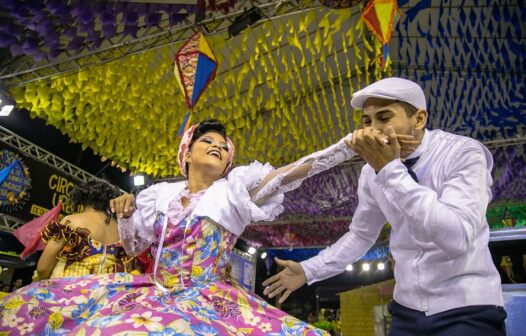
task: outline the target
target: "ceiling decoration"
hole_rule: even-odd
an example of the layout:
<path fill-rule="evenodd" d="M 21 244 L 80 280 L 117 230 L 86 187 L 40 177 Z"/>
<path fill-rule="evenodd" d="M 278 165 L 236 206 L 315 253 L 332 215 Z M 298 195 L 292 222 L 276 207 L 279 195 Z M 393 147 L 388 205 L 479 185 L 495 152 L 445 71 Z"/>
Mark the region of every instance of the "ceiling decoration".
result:
<path fill-rule="evenodd" d="M 265 22 L 225 41 L 224 34 L 210 35 L 208 40 L 221 65 L 216 76 L 193 109 L 193 121 L 216 117 L 223 121 L 238 148 L 244 148 L 235 159 L 235 164 L 244 164 L 256 159 L 278 165 L 284 164 L 330 144 L 353 129 L 359 115 L 354 116 L 348 102 L 354 90 L 382 76 L 383 71 L 377 62 L 370 62 L 380 45 L 369 34 L 365 34 L 363 24 L 359 19 L 359 10 L 336 11 L 320 8 Z M 27 108 L 35 116 L 42 118 L 85 147 L 90 147 L 97 153 L 134 172 L 141 172 L 158 177 L 174 176 L 179 173 L 175 158 L 179 141 L 177 133 L 186 112 L 185 100 L 178 87 L 172 72 L 173 57 L 180 43 L 125 57 L 78 72 L 52 77 L 46 80 L 12 87 L 11 92 L 18 106 Z"/>
<path fill-rule="evenodd" d="M 82 49 L 93 50 L 115 43 L 114 39 L 122 41 L 131 38 L 136 38 L 146 33 L 158 32 L 179 25 L 198 9 L 196 5 L 184 4 L 140 3 L 117 1 L 83 1 L 79 0 L 67 1 L 58 0 L 38 1 L 29 1 L 3 0 L 0 4 L 0 10 L 10 14 L 3 17 L 0 23 L 0 47 L 8 48 L 12 57 L 23 55 L 29 56 L 38 63 L 44 59 L 50 61 L 64 54 L 70 55 L 81 53 Z"/>

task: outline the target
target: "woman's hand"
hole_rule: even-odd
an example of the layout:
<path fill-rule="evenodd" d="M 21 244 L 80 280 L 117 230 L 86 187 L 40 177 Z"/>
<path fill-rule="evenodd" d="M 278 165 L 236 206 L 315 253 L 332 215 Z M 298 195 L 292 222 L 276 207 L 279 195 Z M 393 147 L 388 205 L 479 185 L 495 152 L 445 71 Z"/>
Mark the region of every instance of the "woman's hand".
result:
<path fill-rule="evenodd" d="M 116 214 L 118 218 L 127 218 L 131 216 L 134 212 L 136 210 L 135 205 L 135 199 L 133 195 L 128 193 L 124 194 L 111 200 L 110 201 L 110 206 L 111 212 Z"/>

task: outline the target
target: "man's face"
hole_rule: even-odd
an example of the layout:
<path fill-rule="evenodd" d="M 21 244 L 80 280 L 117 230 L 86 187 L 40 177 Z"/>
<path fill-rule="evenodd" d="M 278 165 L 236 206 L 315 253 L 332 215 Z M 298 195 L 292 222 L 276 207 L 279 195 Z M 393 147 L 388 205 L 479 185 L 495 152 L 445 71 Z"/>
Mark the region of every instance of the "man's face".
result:
<path fill-rule="evenodd" d="M 377 98 L 369 98 L 364 105 L 362 118 L 364 127 L 371 127 L 380 131 L 385 132 L 385 128 L 391 125 L 397 134 L 411 135 L 415 136 L 415 115 L 411 117 L 408 117 L 403 105 L 396 101 Z"/>
<path fill-rule="evenodd" d="M 17 279 L 15 282 L 15 284 L 17 287 L 21 287 L 22 285 L 22 281 L 21 279 Z"/>

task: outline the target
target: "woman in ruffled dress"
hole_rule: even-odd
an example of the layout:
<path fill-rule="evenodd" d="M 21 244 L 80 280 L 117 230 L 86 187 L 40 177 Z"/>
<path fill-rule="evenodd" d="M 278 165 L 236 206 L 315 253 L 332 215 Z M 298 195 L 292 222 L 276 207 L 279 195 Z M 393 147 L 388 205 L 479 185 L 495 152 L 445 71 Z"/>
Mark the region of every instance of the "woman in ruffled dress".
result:
<path fill-rule="evenodd" d="M 91 180 L 74 186 L 68 195 L 70 201 L 75 209 L 81 207 L 82 211 L 65 217 L 61 222 L 53 221 L 44 228 L 41 235 L 46 246 L 38 261 L 37 268 L 34 278 L 35 281 L 51 278 L 71 277 L 107 273 L 128 272 L 133 269 L 133 258 L 128 257 L 121 244 L 116 217 L 110 212 L 109 201 L 122 193 L 116 188 L 101 180 Z"/>
<path fill-rule="evenodd" d="M 322 335 L 328 334 L 297 319 L 270 305 L 254 294 L 245 290 L 228 277 L 226 271 L 233 246 L 247 225 L 254 221 L 271 221 L 283 211 L 282 203 L 285 192 L 298 187 L 304 179 L 349 159 L 353 154 L 342 140 L 326 149 L 275 170 L 271 165 L 255 162 L 229 170 L 234 156 L 234 146 L 226 136 L 225 129 L 218 121 L 210 120 L 190 127 L 183 136 L 178 155 L 179 166 L 188 180 L 181 182 L 156 184 L 142 191 L 135 200 L 131 194 L 125 194 L 110 202 L 112 209 L 117 215 L 121 240 L 129 255 L 135 255 L 150 247 L 155 260 L 153 273 L 144 275 L 121 273 L 81 277 L 74 279 L 51 279 L 27 286 L 1 301 L 2 319 L 1 331 L 11 330 L 11 334 L 76 335 Z"/>

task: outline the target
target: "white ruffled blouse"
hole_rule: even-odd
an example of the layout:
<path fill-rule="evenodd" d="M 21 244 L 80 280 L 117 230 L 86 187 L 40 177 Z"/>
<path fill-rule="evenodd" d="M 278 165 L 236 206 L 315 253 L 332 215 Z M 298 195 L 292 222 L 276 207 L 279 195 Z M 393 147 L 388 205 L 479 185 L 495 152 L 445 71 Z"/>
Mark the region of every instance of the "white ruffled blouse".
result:
<path fill-rule="evenodd" d="M 298 187 L 304 179 L 327 169 L 350 158 L 354 154 L 342 141 L 351 137 L 349 135 L 337 143 L 324 150 L 312 154 L 297 161 L 271 179 L 262 183 L 266 176 L 275 170 L 270 164 L 262 164 L 256 161 L 247 166 L 236 167 L 228 174 L 227 178 L 221 178 L 213 183 L 198 200 L 196 205 L 189 215 L 193 217 L 201 216 L 206 217 L 217 223 L 237 236 L 241 235 L 247 225 L 256 221 L 273 221 L 283 210 L 283 203 L 284 193 Z M 137 209 L 130 218 L 118 218 L 119 230 L 125 251 L 131 256 L 139 254 L 159 239 L 154 235 L 154 223 L 158 220 L 162 220 L 164 228 L 168 219 L 169 204 L 187 188 L 187 181 L 172 183 L 162 183 L 156 184 L 142 191 L 135 200 Z M 251 194 L 251 190 L 258 190 L 255 195 Z M 288 182 L 283 182 L 288 175 Z"/>

